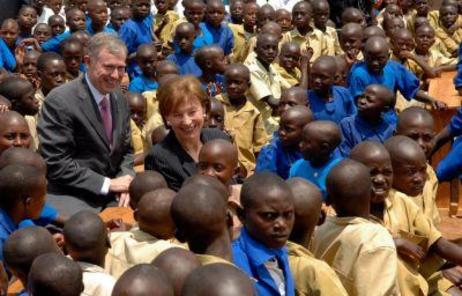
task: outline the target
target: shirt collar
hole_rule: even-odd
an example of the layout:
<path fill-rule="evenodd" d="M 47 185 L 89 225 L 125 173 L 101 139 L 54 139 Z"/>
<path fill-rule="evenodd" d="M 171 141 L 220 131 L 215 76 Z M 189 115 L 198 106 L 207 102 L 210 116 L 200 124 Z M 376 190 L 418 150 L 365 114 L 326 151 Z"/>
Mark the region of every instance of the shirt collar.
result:
<path fill-rule="evenodd" d="M 240 239 L 244 246 L 248 255 L 249 260 L 253 262 L 257 266 L 263 265 L 266 262 L 273 258 L 277 258 L 281 261 L 284 261 L 284 257 L 287 257 L 288 252 L 286 247 L 275 249 L 266 247 L 261 243 L 255 240 L 250 236 L 244 227 L 241 232 Z"/>
<path fill-rule="evenodd" d="M 105 95 L 106 94 L 102 94 L 99 90 L 98 91 L 92 83 L 88 76 L 87 72 L 85 75 L 85 78 L 91 93 L 97 105 L 99 106 Z"/>

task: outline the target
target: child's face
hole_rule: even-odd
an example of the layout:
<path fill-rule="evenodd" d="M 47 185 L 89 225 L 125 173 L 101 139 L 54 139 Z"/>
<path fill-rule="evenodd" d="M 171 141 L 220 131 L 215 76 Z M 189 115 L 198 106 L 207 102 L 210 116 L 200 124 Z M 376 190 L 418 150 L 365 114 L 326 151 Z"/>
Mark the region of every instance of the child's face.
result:
<path fill-rule="evenodd" d="M 261 195 L 261 198 L 254 198 L 251 208 L 244 208 L 244 226 L 251 236 L 267 247 L 272 248 L 281 248 L 285 246 L 293 227 L 294 221 L 294 206 L 290 190 L 286 190 L 275 188 Z"/>
<path fill-rule="evenodd" d="M 391 18 L 391 20 L 387 22 L 386 21 L 385 30 L 388 36 L 393 36 L 396 31 L 404 28 L 404 23 L 402 19 L 400 18 Z"/>
<path fill-rule="evenodd" d="M 108 13 L 106 4 L 103 2 L 98 2 L 100 3 L 96 6 L 91 8 L 88 12 L 88 14 L 91 19 L 93 24 L 97 26 L 103 26 L 107 23 L 108 19 Z"/>
<path fill-rule="evenodd" d="M 129 18 L 128 11 L 124 9 L 116 9 L 118 10 L 114 10 L 111 15 L 111 22 L 116 30 L 119 30 L 120 28 L 125 22 Z"/>
<path fill-rule="evenodd" d="M 383 69 L 388 61 L 389 56 L 388 55 L 388 51 L 384 49 L 380 50 L 369 50 L 371 51 L 366 50 L 364 56 L 368 69 L 373 73 L 377 75 L 379 75 L 382 73 Z"/>
<path fill-rule="evenodd" d="M 244 97 L 250 85 L 250 80 L 249 75 L 237 70 L 227 71 L 225 74 L 226 87 L 226 91 L 228 96 L 231 100 L 235 98 L 238 99 Z"/>
<path fill-rule="evenodd" d="M 47 188 L 46 183 L 46 179 L 44 176 L 40 176 L 40 184 L 36 190 L 34 190 L 30 197 L 26 200 L 25 205 L 25 209 L 27 218 L 32 219 L 34 220 L 39 218 L 45 203 L 46 189 Z"/>
<path fill-rule="evenodd" d="M 75 7 L 79 9 L 84 12 L 88 11 L 87 10 L 87 8 L 88 0 L 72 0 L 72 7 Z"/>
<path fill-rule="evenodd" d="M 220 51 L 213 52 L 212 60 L 213 62 L 213 71 L 216 73 L 223 74 L 225 70 L 226 64 L 224 53 L 221 49 Z"/>
<path fill-rule="evenodd" d="M 375 204 L 379 204 L 384 202 L 388 195 L 390 188 L 391 190 L 393 179 L 393 171 L 391 161 L 389 155 L 384 151 L 380 151 L 380 153 L 375 153 L 362 158 L 361 162 L 365 165 L 370 169 L 371 180 L 372 186 L 371 202 Z"/>
<path fill-rule="evenodd" d="M 39 55 L 40 54 L 28 54 L 26 53 L 23 60 L 22 71 L 20 72 L 28 77 L 35 77 L 37 73 L 37 63 Z"/>
<path fill-rule="evenodd" d="M 324 157 L 327 152 L 324 146 L 330 146 L 328 143 L 324 142 L 317 132 L 310 129 L 302 132 L 302 138 L 299 145 L 300 150 L 305 160 L 310 161 L 318 157 Z M 330 149 L 328 153 L 330 154 Z"/>
<path fill-rule="evenodd" d="M 278 133 L 283 146 L 290 148 L 294 147 L 298 147 L 300 142 L 303 129 L 304 126 L 299 118 L 294 117 L 296 116 L 291 116 L 290 111 L 282 114 L 279 128 Z"/>
<path fill-rule="evenodd" d="M 32 84 L 29 83 L 27 87 L 26 87 L 22 90 L 20 90 L 23 95 L 20 101 L 22 112 L 27 115 L 35 115 L 38 113 L 39 109 L 39 104 L 35 97 L 35 91 L 32 85 Z"/>
<path fill-rule="evenodd" d="M 362 39 L 361 32 L 357 31 L 359 32 L 355 32 L 342 33 L 340 36 L 340 44 L 342 48 L 347 55 L 351 57 L 356 57 L 359 52 L 360 52 L 362 45 Z"/>
<path fill-rule="evenodd" d="M 246 26 L 253 27 L 256 25 L 256 17 L 258 8 L 257 8 L 256 4 L 246 4 L 245 8 L 244 17 L 244 23 Z"/>
<path fill-rule="evenodd" d="M 278 52 L 278 39 L 275 37 L 271 35 L 266 35 L 266 36 L 262 38 L 259 40 L 260 42 L 257 41 L 257 45 L 255 51 L 257 55 L 258 58 L 265 63 L 269 65 L 276 59 Z"/>
<path fill-rule="evenodd" d="M 345 87 L 347 86 L 348 70 L 349 70 L 345 60 L 341 62 L 337 62 L 336 65 L 336 69 L 335 80 L 334 84 L 339 86 L 343 86 Z"/>
<path fill-rule="evenodd" d="M 177 30 L 175 38 L 175 40 L 179 46 L 182 52 L 187 53 L 191 53 L 192 51 L 193 43 L 195 38 L 195 34 L 194 30 L 186 29 L 182 30 Z"/>
<path fill-rule="evenodd" d="M 150 0 L 134 0 L 131 5 L 132 9 L 132 13 L 134 18 L 141 19 L 146 17 L 149 15 L 151 7 L 151 3 Z"/>
<path fill-rule="evenodd" d="M 45 4 L 45 0 L 33 0 L 30 2 L 33 7 L 37 9 L 37 8 L 39 9 L 43 8 Z"/>
<path fill-rule="evenodd" d="M 292 18 L 291 13 L 285 10 L 280 10 L 276 12 L 276 23 L 278 23 L 281 27 L 283 32 L 287 32 L 291 30 L 292 30 Z"/>
<path fill-rule="evenodd" d="M 169 8 L 169 4 L 167 0 L 155 0 L 154 3 L 156 7 L 159 14 L 164 14 Z"/>
<path fill-rule="evenodd" d="M 74 75 L 78 75 L 78 74 L 80 70 L 80 66 L 83 60 L 83 49 L 81 46 L 77 46 L 73 44 L 71 44 L 65 47 L 62 54 L 62 55 L 68 72 Z"/>
<path fill-rule="evenodd" d="M 257 12 L 257 18 L 256 16 L 257 27 L 260 28 L 261 28 L 267 23 L 274 20 L 274 10 L 271 9 L 266 7 L 262 7 L 264 8 L 260 8 Z"/>
<path fill-rule="evenodd" d="M 393 53 L 398 56 L 400 56 L 401 51 L 413 51 L 413 50 L 415 46 L 414 41 L 411 34 L 401 34 L 399 33 L 394 35 L 392 45 L 393 43 Z"/>
<path fill-rule="evenodd" d="M 49 24 L 51 28 L 52 34 L 54 36 L 58 35 L 63 33 L 65 29 L 65 24 L 63 19 L 61 18 L 53 18 L 50 22 Z"/>
<path fill-rule="evenodd" d="M 122 6 L 127 4 L 126 1 L 127 0 L 110 0 L 109 2 L 108 0 L 108 5 L 112 11 L 115 8 L 119 7 L 123 7 Z"/>
<path fill-rule="evenodd" d="M 156 70 L 156 77 L 159 82 L 164 76 L 169 75 L 179 75 L 178 69 L 173 65 L 168 64 L 161 66 L 157 65 Z"/>
<path fill-rule="evenodd" d="M 418 143 L 428 158 L 430 158 L 433 147 L 433 140 L 435 135 L 434 128 L 433 124 L 424 120 L 420 118 L 416 118 L 414 121 L 406 123 L 408 124 L 397 131 L 398 134 L 406 136 L 412 139 Z"/>
<path fill-rule="evenodd" d="M 456 21 L 458 17 L 458 12 L 457 7 L 451 5 L 447 5 L 440 8 L 440 18 L 442 25 L 446 28 L 448 28 L 452 26 Z"/>
<path fill-rule="evenodd" d="M 350 23 L 350 22 L 359 24 L 360 25 L 364 28 L 368 27 L 367 26 L 367 25 L 364 15 L 359 12 L 355 11 L 353 12 L 352 10 L 351 14 L 345 16 L 345 22 L 342 22 L 344 26 L 346 23 Z"/>
<path fill-rule="evenodd" d="M 149 77 L 154 77 L 155 75 L 155 68 L 156 64 L 157 56 L 156 52 L 153 50 L 152 51 L 146 52 L 142 55 L 137 58 L 138 65 L 139 65 L 144 75 L 148 76 Z"/>
<path fill-rule="evenodd" d="M 283 93 L 280 100 L 278 107 L 278 114 L 281 115 L 291 107 L 300 105 L 302 106 L 306 106 L 308 100 L 306 92 L 294 92 L 287 94 L 288 93 Z"/>
<path fill-rule="evenodd" d="M 185 14 L 186 19 L 196 27 L 198 26 L 200 22 L 204 19 L 205 11 L 205 7 L 204 7 L 198 3 L 195 3 L 189 7 L 185 7 L 184 16 Z"/>
<path fill-rule="evenodd" d="M 244 16 L 243 17 L 244 3 L 243 1 L 231 1 L 230 9 L 230 13 L 233 19 L 237 21 L 242 21 Z"/>
<path fill-rule="evenodd" d="M 415 0 L 415 7 L 418 16 L 427 16 L 429 9 L 428 0 Z"/>
<path fill-rule="evenodd" d="M 226 185 L 229 183 L 233 176 L 236 168 L 233 166 L 231 156 L 227 155 L 225 149 L 217 149 L 221 147 L 217 147 L 214 149 L 202 149 L 199 155 L 198 170 L 198 175 L 208 176 L 217 178 L 221 182 Z"/>
<path fill-rule="evenodd" d="M 319 28 L 325 28 L 328 20 L 329 20 L 330 11 L 329 6 L 322 5 L 318 5 L 313 7 L 313 18 L 315 26 Z"/>
<path fill-rule="evenodd" d="M 292 13 L 292 17 L 293 25 L 297 28 L 303 28 L 309 26 L 311 21 L 311 12 L 309 6 L 305 5 L 298 5 L 293 8 Z"/>
<path fill-rule="evenodd" d="M 281 54 L 279 56 L 279 61 L 281 66 L 287 70 L 292 70 L 298 66 L 301 56 L 300 49 L 295 46 L 286 46 L 281 50 Z"/>
<path fill-rule="evenodd" d="M 398 162 L 393 165 L 394 176 L 393 183 L 393 187 L 398 190 L 410 196 L 416 196 L 422 193 L 425 183 L 427 179 L 426 166 L 426 159 L 423 153 L 421 157 L 415 154 L 415 158 L 410 161 L 406 162 Z"/>
<path fill-rule="evenodd" d="M 47 25 L 43 24 L 39 24 L 41 25 L 36 26 L 33 36 L 41 45 L 43 43 L 51 37 L 51 28 Z"/>
<path fill-rule="evenodd" d="M 224 19 L 225 14 L 225 10 L 224 5 L 220 4 L 218 1 L 214 1 L 207 5 L 206 14 L 207 21 L 214 27 L 218 27 L 220 26 Z"/>
<path fill-rule="evenodd" d="M 14 119 L 9 121 L 8 123 L 0 127 L 0 155 L 4 151 L 11 147 L 18 147 L 29 148 L 31 141 L 31 137 L 28 126 L 25 122 Z"/>
<path fill-rule="evenodd" d="M 137 97 L 138 98 L 133 98 L 129 99 L 129 103 L 130 113 L 131 119 L 135 122 L 137 126 L 141 127 L 144 125 L 144 121 L 146 116 L 147 108 L 147 103 L 145 99 Z"/>
<path fill-rule="evenodd" d="M 311 76 L 312 90 L 318 93 L 324 93 L 328 92 L 334 83 L 336 69 L 331 69 L 326 65 L 322 65 L 319 63 L 312 66 Z"/>
<path fill-rule="evenodd" d="M 429 26 L 425 26 L 416 30 L 416 35 L 415 39 L 416 43 L 416 48 L 425 52 L 428 52 L 435 42 L 435 34 L 433 29 Z"/>
<path fill-rule="evenodd" d="M 42 88 L 49 90 L 61 85 L 65 82 L 66 72 L 66 67 L 64 61 L 58 60 L 52 60 L 47 62 L 44 70 L 40 74 L 42 84 Z"/>
<path fill-rule="evenodd" d="M 47 6 L 51 8 L 55 14 L 58 14 L 60 12 L 62 5 L 62 0 L 48 0 Z"/>
<path fill-rule="evenodd" d="M 402 12 L 400 7 L 398 5 L 394 4 L 391 4 L 387 6 L 386 11 L 387 14 L 393 17 L 400 17 L 402 16 Z"/>
<path fill-rule="evenodd" d="M 1 32 L 0 32 L 2 37 L 10 48 L 14 47 L 17 39 L 19 35 L 19 27 L 11 23 L 10 23 L 3 26 L 2 25 Z"/>
<path fill-rule="evenodd" d="M 85 30 L 85 16 L 83 12 L 81 11 L 74 11 L 74 12 L 68 15 L 67 22 L 70 30 L 73 32 L 81 30 Z"/>
<path fill-rule="evenodd" d="M 23 8 L 21 12 L 18 16 L 17 20 L 20 27 L 29 31 L 31 30 L 33 26 L 37 23 L 37 14 L 34 8 L 26 8 L 24 10 Z"/>
<path fill-rule="evenodd" d="M 371 87 L 367 87 L 363 95 L 359 97 L 357 103 L 358 109 L 358 113 L 363 115 L 369 118 L 374 118 L 372 117 L 380 116 L 381 113 L 385 111 L 385 106 L 383 98 L 380 96 L 380 92 L 375 89 L 376 88 Z"/>
<path fill-rule="evenodd" d="M 224 130 L 224 119 L 225 115 L 224 114 L 224 108 L 222 104 L 218 102 L 215 101 L 211 103 L 210 111 L 208 113 L 207 120 L 207 124 L 209 128 L 217 128 L 221 130 Z"/>

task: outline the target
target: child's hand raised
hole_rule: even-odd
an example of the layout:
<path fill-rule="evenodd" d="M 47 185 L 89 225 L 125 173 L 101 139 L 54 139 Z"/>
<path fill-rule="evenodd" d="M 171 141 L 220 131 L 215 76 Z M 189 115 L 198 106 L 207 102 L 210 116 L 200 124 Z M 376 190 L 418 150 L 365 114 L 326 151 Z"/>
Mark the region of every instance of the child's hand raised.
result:
<path fill-rule="evenodd" d="M 311 59 L 313 55 L 313 49 L 310 47 L 308 47 L 301 50 L 300 68 L 304 68 L 302 67 L 305 66 L 309 65 Z"/>
<path fill-rule="evenodd" d="M 395 238 L 394 240 L 397 251 L 400 256 L 404 259 L 413 263 L 419 265 L 423 258 L 424 258 L 425 254 L 421 247 L 404 238 Z"/>

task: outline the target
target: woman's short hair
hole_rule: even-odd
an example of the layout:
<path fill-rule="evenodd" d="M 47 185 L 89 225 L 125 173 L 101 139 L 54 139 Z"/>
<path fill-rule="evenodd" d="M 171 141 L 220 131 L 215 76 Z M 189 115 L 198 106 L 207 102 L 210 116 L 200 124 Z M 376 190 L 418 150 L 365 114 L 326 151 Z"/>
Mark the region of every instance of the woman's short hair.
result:
<path fill-rule="evenodd" d="M 203 89 L 200 82 L 196 77 L 189 75 L 185 76 L 181 76 L 173 78 L 161 86 L 157 91 L 157 98 L 159 102 L 159 110 L 162 117 L 164 118 L 174 111 L 180 105 L 193 100 L 197 100 L 203 107 L 206 112 L 209 106 L 209 99 L 206 93 Z"/>

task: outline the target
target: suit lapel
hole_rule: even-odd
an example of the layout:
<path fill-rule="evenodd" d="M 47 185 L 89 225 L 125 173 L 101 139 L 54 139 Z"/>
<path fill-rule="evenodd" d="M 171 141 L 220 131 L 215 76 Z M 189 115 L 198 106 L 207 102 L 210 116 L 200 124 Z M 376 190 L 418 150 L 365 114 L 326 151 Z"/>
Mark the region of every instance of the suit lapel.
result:
<path fill-rule="evenodd" d="M 80 91 L 79 96 L 82 102 L 80 106 L 82 113 L 86 116 L 90 123 L 90 124 L 95 130 L 108 149 L 109 149 L 109 145 L 107 137 L 105 133 L 99 109 L 93 96 L 87 84 L 85 76 L 82 79 L 82 87 Z"/>

